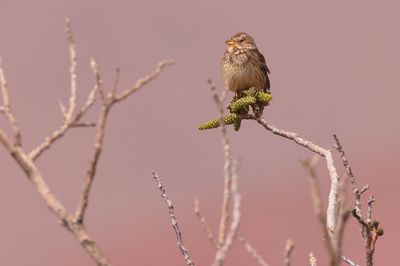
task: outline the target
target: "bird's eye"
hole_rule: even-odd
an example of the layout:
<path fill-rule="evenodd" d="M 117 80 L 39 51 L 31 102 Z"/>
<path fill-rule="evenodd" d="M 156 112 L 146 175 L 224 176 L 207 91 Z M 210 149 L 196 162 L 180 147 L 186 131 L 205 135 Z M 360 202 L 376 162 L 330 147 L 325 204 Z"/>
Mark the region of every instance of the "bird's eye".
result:
<path fill-rule="evenodd" d="M 243 39 L 242 39 L 237 40 L 241 43 L 245 40 Z"/>

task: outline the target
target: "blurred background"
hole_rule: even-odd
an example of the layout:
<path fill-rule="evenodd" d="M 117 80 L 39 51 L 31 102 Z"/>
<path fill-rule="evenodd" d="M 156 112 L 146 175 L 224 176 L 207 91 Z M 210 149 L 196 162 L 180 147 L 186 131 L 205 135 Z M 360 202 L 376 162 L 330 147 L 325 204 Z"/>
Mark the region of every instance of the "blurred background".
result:
<path fill-rule="evenodd" d="M 77 43 L 79 103 L 83 103 L 93 85 L 93 78 L 89 64 L 90 57 L 98 58 L 105 87 L 110 89 L 116 66 L 121 68 L 120 90 L 127 88 L 139 78 L 152 71 L 161 59 L 176 59 L 176 65 L 168 68 L 153 82 L 112 110 L 106 134 L 104 149 L 91 195 L 86 220 L 89 231 L 114 265 L 185 265 L 178 249 L 165 204 L 161 199 L 151 172 L 157 169 L 175 206 L 185 244 L 196 265 L 210 265 L 215 254 L 193 212 L 194 198 L 199 197 L 202 212 L 216 235 L 218 227 L 223 185 L 223 154 L 219 130 L 197 131 L 197 125 L 218 115 L 207 81 L 210 77 L 221 91 L 222 87 L 220 59 L 225 49 L 225 40 L 236 32 L 245 31 L 253 36 L 271 71 L 273 102 L 264 112 L 265 119 L 280 128 L 293 131 L 326 148 L 332 148 L 334 132 L 340 137 L 360 187 L 368 183 L 371 188 L 363 198 L 364 208 L 369 194 L 377 198 L 372 215 L 380 220 L 386 234 L 378 240 L 375 257 L 378 265 L 393 265 L 397 263 L 399 204 L 399 167 L 400 148 L 399 135 L 400 37 L 398 33 L 400 3 L 396 1 L 314 1 L 211 1 L 155 0 L 117 1 L 36 1 L 2 0 L 0 4 L 0 54 L 10 90 L 10 97 L 22 132 L 24 150 L 31 150 L 63 122 L 57 101 L 67 103 L 69 95 L 69 64 L 68 45 L 64 29 L 64 16 L 71 16 L 74 35 Z M 234 157 L 240 159 L 239 186 L 243 198 L 241 232 L 270 265 L 282 265 L 285 241 L 290 237 L 294 240 L 293 265 L 307 265 L 309 252 L 313 250 L 321 265 L 326 265 L 327 259 L 318 223 L 313 213 L 306 172 L 299 161 L 312 156 L 310 152 L 287 140 L 271 134 L 254 122 L 245 120 L 239 132 L 229 131 Z M 0 250 L 3 265 L 94 265 L 91 260 L 71 235 L 59 225 L 53 214 L 47 209 L 35 189 L 4 148 L 0 148 L 0 207 L 2 211 Z M 52 190 L 70 211 L 76 209 L 96 130 L 78 128 L 70 131 L 36 162 Z M 364 264 L 363 244 L 356 221 L 351 217 L 346 227 L 343 253 L 359 264 Z M 257 265 L 237 241 L 226 261 L 226 265 Z M 326 200 L 330 182 L 322 160 L 317 170 L 321 186 Z M 338 153 L 334 151 L 337 168 L 341 174 L 343 170 Z M 95 107 L 85 120 L 93 122 L 98 111 Z M 2 116 L 0 126 L 10 131 Z"/>

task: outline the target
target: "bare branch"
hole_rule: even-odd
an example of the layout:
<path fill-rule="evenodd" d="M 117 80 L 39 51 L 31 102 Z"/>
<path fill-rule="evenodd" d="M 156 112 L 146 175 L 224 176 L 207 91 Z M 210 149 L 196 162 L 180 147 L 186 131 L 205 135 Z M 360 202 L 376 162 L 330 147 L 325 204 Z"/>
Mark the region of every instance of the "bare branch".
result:
<path fill-rule="evenodd" d="M 22 169 L 35 187 L 47 206 L 52 212 L 73 235 L 85 250 L 97 264 L 97 265 L 106 266 L 110 265 L 107 259 L 94 240 L 90 236 L 85 226 L 76 222 L 72 214 L 67 211 L 66 209 L 51 191 L 47 185 L 43 177 L 31 158 L 18 146 L 14 145 L 7 137 L 4 132 L 0 129 L 0 141 Z"/>
<path fill-rule="evenodd" d="M 172 226 L 175 232 L 178 243 L 177 243 L 186 263 L 186 265 L 194 265 L 194 263 L 191 259 L 186 248 L 184 246 L 182 238 L 182 234 L 179 228 L 175 213 L 173 204 L 172 203 L 168 198 L 166 191 L 161 180 L 158 176 L 156 172 L 153 171 L 153 178 L 157 181 L 159 190 L 160 190 L 161 196 L 162 198 L 165 202 L 167 204 Z"/>
<path fill-rule="evenodd" d="M 310 266 L 317 266 L 317 260 L 315 256 L 312 251 L 311 251 L 309 255 L 309 258 Z"/>
<path fill-rule="evenodd" d="M 329 234 L 332 234 L 334 232 L 336 225 L 336 213 L 339 194 L 339 177 L 335 167 L 331 151 L 323 148 L 317 145 L 310 141 L 304 139 L 300 137 L 297 133 L 293 132 L 286 131 L 269 124 L 262 118 L 257 117 L 251 114 L 241 116 L 242 119 L 248 119 L 257 121 L 261 125 L 267 130 L 271 132 L 276 135 L 289 139 L 313 152 L 320 155 L 325 158 L 327 168 L 329 175 L 331 179 L 331 186 L 329 194 L 327 213 L 327 226 L 329 229 Z"/>
<path fill-rule="evenodd" d="M 62 137 L 63 137 L 67 130 L 77 124 L 79 124 L 80 120 L 87 111 L 92 107 L 95 102 L 97 92 L 101 89 L 101 81 L 99 72 L 99 68 L 97 62 L 92 57 L 91 62 L 91 67 L 93 71 L 95 78 L 95 84 L 93 88 L 89 94 L 87 99 L 84 105 L 81 109 L 73 118 L 69 118 L 69 115 L 73 115 L 74 109 L 71 114 L 71 105 L 67 113 L 65 108 L 60 101 L 60 106 L 62 113 L 64 117 L 64 121 L 62 125 L 49 136 L 44 139 L 44 141 L 35 148 L 29 153 L 29 157 L 35 160 L 46 150 L 50 148 L 53 143 Z M 75 102 L 76 100 L 71 99 Z"/>
<path fill-rule="evenodd" d="M 367 185 L 362 188 L 360 192 L 356 184 L 356 180 L 353 174 L 350 166 L 345 156 L 345 153 L 341 144 L 337 136 L 333 134 L 336 143 L 335 147 L 341 155 L 343 164 L 346 169 L 349 176 L 355 198 L 355 206 L 352 212 L 353 216 L 357 219 L 361 230 L 361 234 L 365 242 L 366 262 L 366 266 L 374 266 L 374 261 L 373 256 L 375 251 L 375 247 L 377 240 L 379 236 L 383 235 L 383 229 L 379 227 L 379 222 L 376 220 L 372 220 L 372 203 L 375 202 L 375 198 L 373 196 L 369 197 L 367 204 L 368 205 L 367 216 L 367 221 L 365 221 L 362 215 L 361 204 L 361 194 L 368 190 L 369 186 Z"/>
<path fill-rule="evenodd" d="M 113 83 L 113 87 L 111 91 L 112 98 L 113 97 L 115 97 L 119 81 L 120 75 L 120 69 L 118 68 L 116 68 L 115 73 L 115 75 Z"/>
<path fill-rule="evenodd" d="M 82 192 L 80 197 L 80 201 L 76 213 L 76 218 L 77 222 L 82 223 L 84 218 L 85 212 L 88 205 L 89 196 L 90 192 L 96 172 L 97 165 L 102 151 L 103 144 L 106 124 L 107 119 L 110 109 L 111 105 L 103 104 L 101 111 L 100 116 L 97 123 L 97 131 L 93 148 L 93 151 L 89 166 L 87 170 L 86 177 L 84 183 Z"/>
<path fill-rule="evenodd" d="M 332 244 L 332 240 L 326 225 L 326 216 L 323 211 L 323 207 L 321 194 L 316 174 L 315 167 L 320 157 L 314 156 L 312 160 L 307 160 L 303 162 L 303 166 L 309 171 L 309 175 L 310 189 L 314 210 L 315 213 L 321 226 L 323 238 L 331 261 L 331 265 L 337 265 L 337 255 Z"/>
<path fill-rule="evenodd" d="M 20 146 L 22 145 L 21 137 L 22 139 L 21 134 L 17 123 L 16 118 L 12 110 L 10 100 L 8 89 L 8 85 L 0 60 L 0 80 L 2 93 L 3 101 L 3 107 L 2 105 L 1 111 L 6 117 L 7 118 L 14 136 L 14 141 L 15 145 Z"/>
<path fill-rule="evenodd" d="M 140 88 L 156 78 L 161 72 L 165 67 L 172 65 L 176 62 L 172 60 L 165 60 L 160 62 L 159 61 L 157 68 L 150 74 L 144 77 L 139 79 L 132 87 L 125 90 L 115 97 L 115 102 L 118 102 L 122 100 L 127 98 L 127 97 L 140 89 Z"/>
<path fill-rule="evenodd" d="M 97 124 L 94 122 L 77 122 L 79 123 L 75 123 L 70 126 L 72 127 L 96 127 Z"/>
<path fill-rule="evenodd" d="M 362 217 L 361 203 L 360 198 L 361 198 L 361 194 L 356 184 L 356 180 L 354 176 L 351 168 L 346 157 L 346 155 L 337 136 L 334 134 L 333 136 L 336 143 L 334 146 L 337 149 L 341 156 L 343 164 L 345 168 L 350 179 L 350 181 L 353 191 L 354 196 L 355 194 L 355 208 L 358 216 Z M 364 190 L 367 190 L 368 186 L 367 188 Z"/>
<path fill-rule="evenodd" d="M 244 246 L 246 250 L 258 263 L 258 265 L 263 266 L 268 266 L 268 265 L 262 257 L 257 251 L 254 247 L 250 246 L 252 245 L 243 237 L 241 236 L 240 235 L 239 240 L 243 246 Z"/>
<path fill-rule="evenodd" d="M 210 228 L 207 223 L 206 218 L 201 215 L 200 210 L 200 206 L 199 199 L 196 198 L 195 200 L 194 207 L 194 211 L 201 224 L 202 228 L 205 233 L 207 237 L 211 243 L 215 248 L 218 248 L 218 244 L 214 238 L 213 234 Z"/>
<path fill-rule="evenodd" d="M 342 255 L 341 257 L 343 261 L 347 263 L 348 265 L 353 266 L 358 266 L 358 265 L 348 258 Z"/>
<path fill-rule="evenodd" d="M 232 174 L 231 179 L 231 189 L 233 205 L 232 208 L 232 219 L 230 227 L 225 240 L 222 246 L 217 250 L 214 261 L 212 265 L 215 266 L 222 266 L 226 256 L 232 245 L 237 235 L 237 233 L 240 223 L 241 211 L 240 213 L 241 200 L 241 196 L 238 191 L 237 176 L 237 162 L 232 160 L 231 171 Z"/>
<path fill-rule="evenodd" d="M 368 208 L 367 213 L 367 222 L 370 222 L 372 218 L 372 205 L 375 201 L 375 200 L 374 196 L 370 196 L 367 203 Z"/>
<path fill-rule="evenodd" d="M 218 241 L 218 245 L 221 246 L 224 244 L 226 235 L 226 230 L 229 219 L 229 208 L 231 195 L 232 175 L 232 163 L 229 139 L 228 139 L 226 127 L 223 121 L 224 113 L 224 107 L 223 102 L 226 95 L 226 90 L 223 91 L 221 97 L 217 93 L 215 86 L 211 80 L 208 80 L 209 85 L 212 92 L 214 100 L 218 108 L 219 112 L 221 128 L 222 138 L 222 142 L 224 153 L 224 186 L 223 199 L 221 211 L 221 215 L 219 229 Z"/>
<path fill-rule="evenodd" d="M 286 242 L 284 254 L 284 265 L 286 266 L 290 266 L 291 264 L 291 254 L 294 248 L 294 242 L 290 239 L 289 238 Z"/>
<path fill-rule="evenodd" d="M 71 93 L 69 101 L 69 107 L 66 116 L 67 123 L 73 120 L 73 115 L 77 107 L 77 61 L 76 44 L 72 33 L 71 26 L 71 19 L 67 17 L 65 19 L 65 30 L 67 35 L 69 46 L 70 60 L 70 64 L 71 86 Z"/>
<path fill-rule="evenodd" d="M 110 265 L 107 259 L 98 246 L 89 235 L 83 221 L 88 202 L 89 194 L 92 185 L 102 148 L 107 118 L 110 110 L 113 104 L 126 98 L 159 75 L 164 67 L 173 63 L 170 61 L 165 61 L 161 62 L 153 73 L 141 79 L 131 88 L 124 91 L 119 98 L 114 98 L 114 95 L 118 81 L 119 70 L 112 89 L 111 93 L 106 96 L 101 86 L 101 81 L 97 62 L 92 58 L 91 65 L 95 78 L 95 84 L 82 108 L 77 113 L 77 66 L 76 45 L 72 34 L 70 18 L 66 18 L 65 23 L 65 29 L 69 43 L 70 61 L 71 91 L 68 109 L 60 101 L 60 107 L 64 120 L 61 126 L 51 134 L 46 137 L 44 141 L 31 151 L 28 156 L 21 148 L 21 136 L 14 116 L 11 110 L 7 84 L 1 64 L 0 65 L 0 80 L 3 97 L 3 103 L 0 107 L 0 112 L 6 115 L 9 121 L 16 140 L 12 142 L 5 132 L 0 127 L 0 141 L 9 153 L 16 161 L 32 183 L 48 207 L 52 212 L 60 221 L 74 236 L 81 245 L 97 264 L 101 266 L 106 266 Z M 75 215 L 68 211 L 50 190 L 34 162 L 45 150 L 49 149 L 54 142 L 62 137 L 70 127 L 91 127 L 97 125 L 97 133 L 95 139 L 92 157 L 88 168 L 84 185 L 79 204 Z M 98 92 L 102 98 L 102 106 L 97 123 L 84 122 L 80 120 L 95 102 Z M 188 265 L 195 265 L 189 262 Z"/>
<path fill-rule="evenodd" d="M 90 66 L 92 70 L 95 80 L 93 89 L 90 92 L 84 105 L 81 109 L 76 115 L 74 121 L 76 122 L 80 121 L 80 120 L 85 113 L 92 107 L 96 100 L 96 96 L 99 91 L 101 90 L 102 86 L 102 81 L 100 75 L 99 66 L 97 61 L 93 58 L 91 58 L 90 62 Z"/>

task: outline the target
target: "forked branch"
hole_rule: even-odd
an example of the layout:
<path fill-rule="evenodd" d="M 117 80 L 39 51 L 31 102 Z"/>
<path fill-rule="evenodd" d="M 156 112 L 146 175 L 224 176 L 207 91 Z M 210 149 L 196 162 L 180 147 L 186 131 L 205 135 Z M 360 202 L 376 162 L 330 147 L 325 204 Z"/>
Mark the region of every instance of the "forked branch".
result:
<path fill-rule="evenodd" d="M 107 120 L 109 112 L 113 104 L 126 99 L 160 74 L 163 68 L 174 63 L 171 61 L 161 61 L 152 73 L 138 80 L 133 87 L 127 89 L 118 95 L 116 91 L 117 79 L 110 93 L 109 92 L 106 96 L 101 86 L 101 79 L 97 62 L 92 58 L 91 65 L 95 78 L 95 84 L 82 108 L 77 113 L 77 66 L 76 45 L 72 33 L 70 19 L 66 17 L 66 31 L 68 39 L 70 55 L 71 94 L 69 100 L 69 105 L 66 109 L 61 103 L 60 106 L 64 120 L 61 126 L 47 137 L 35 148 L 30 153 L 26 153 L 21 147 L 21 135 L 14 115 L 12 110 L 8 92 L 8 86 L 2 66 L 0 64 L 0 80 L 2 92 L 3 103 L 0 107 L 0 113 L 5 115 L 7 118 L 13 133 L 14 141 L 7 135 L 4 130 L 0 128 L 0 141 L 8 152 L 15 160 L 35 187 L 47 206 L 61 223 L 71 232 L 84 249 L 96 263 L 97 265 L 104 266 L 110 265 L 109 261 L 96 243 L 89 234 L 84 224 L 84 215 L 88 205 L 89 195 L 102 149 Z M 92 155 L 88 168 L 79 204 L 75 214 L 70 213 L 51 191 L 35 163 L 35 161 L 43 152 L 51 147 L 54 142 L 63 137 L 68 129 L 74 127 L 91 127 L 97 125 L 97 128 Z M 96 98 L 100 93 L 102 101 L 101 109 L 98 120 L 96 124 L 89 122 L 82 121 L 82 118 L 95 102 Z"/>

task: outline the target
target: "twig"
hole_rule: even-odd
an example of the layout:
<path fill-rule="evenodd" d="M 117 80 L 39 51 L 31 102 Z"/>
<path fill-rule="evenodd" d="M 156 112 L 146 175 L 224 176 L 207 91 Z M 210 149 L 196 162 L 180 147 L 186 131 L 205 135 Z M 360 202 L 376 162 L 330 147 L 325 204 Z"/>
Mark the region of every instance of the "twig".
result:
<path fill-rule="evenodd" d="M 283 130 L 276 127 L 267 123 L 263 118 L 259 118 L 251 114 L 241 116 L 242 120 L 243 119 L 255 120 L 267 130 L 271 132 L 276 135 L 289 139 L 302 146 L 317 154 L 321 155 L 325 159 L 327 168 L 331 181 L 331 186 L 329 194 L 328 202 L 327 215 L 327 226 L 329 229 L 329 234 L 331 234 L 335 231 L 336 223 L 336 213 L 339 194 L 339 177 L 335 167 L 331 151 L 323 148 L 317 145 L 310 141 L 306 140 L 302 138 L 296 133 Z"/>
<path fill-rule="evenodd" d="M 311 251 L 309 255 L 309 258 L 310 266 L 317 266 L 317 260 L 315 256 L 312 251 Z"/>
<path fill-rule="evenodd" d="M 8 89 L 8 85 L 1 63 L 1 59 L 0 61 L 0 80 L 2 93 L 3 101 L 3 106 L 1 106 L 1 111 L 6 117 L 7 118 L 14 136 L 14 141 L 15 145 L 20 146 L 22 145 L 21 140 L 21 134 L 17 123 L 16 118 L 12 110 L 10 100 Z"/>
<path fill-rule="evenodd" d="M 161 180 L 158 176 L 156 172 L 153 171 L 153 178 L 157 181 L 159 190 L 160 190 L 161 196 L 163 200 L 164 200 L 168 207 L 170 217 L 172 226 L 175 232 L 178 243 L 177 243 L 186 263 L 186 265 L 194 265 L 194 264 L 189 255 L 188 252 L 183 243 L 182 236 L 182 234 L 179 228 L 175 213 L 173 204 L 172 203 L 168 198 L 166 191 Z"/>
<path fill-rule="evenodd" d="M 214 261 L 212 265 L 215 266 L 222 266 L 226 256 L 232 245 L 237 235 L 237 233 L 240 223 L 241 211 L 240 213 L 241 200 L 241 196 L 238 191 L 237 176 L 237 162 L 232 160 L 231 173 L 232 173 L 231 180 L 231 189 L 233 205 L 232 208 L 232 219 L 229 230 L 226 236 L 226 238 L 222 246 L 219 247 L 216 253 Z"/>
<path fill-rule="evenodd" d="M 157 76 L 166 65 L 171 65 L 173 61 L 163 61 L 159 63 L 156 69 L 152 74 L 140 79 L 135 86 L 135 90 L 131 90 L 125 96 L 118 100 L 115 95 L 117 88 L 119 76 L 119 69 L 117 72 L 111 92 L 107 96 L 101 88 L 101 79 L 97 62 L 93 59 L 91 62 L 91 66 L 95 77 L 95 84 L 94 91 L 98 91 L 101 92 L 102 105 L 97 124 L 97 128 L 93 151 L 85 179 L 83 189 L 81 193 L 80 200 L 76 212 L 76 220 L 82 224 L 88 203 L 90 193 L 96 171 L 97 166 L 102 150 L 106 125 L 109 113 L 114 104 L 127 98 Z M 88 109 L 83 109 L 84 112 Z"/>
<path fill-rule="evenodd" d="M 101 109 L 101 112 L 97 124 L 97 131 L 93 148 L 93 152 L 84 182 L 83 189 L 80 197 L 80 201 L 78 207 L 76 211 L 76 218 L 77 222 L 82 223 L 83 221 L 86 209 L 87 209 L 90 191 L 92 186 L 97 167 L 98 161 L 100 157 L 102 150 L 104 138 L 106 123 L 107 119 L 111 106 L 105 103 L 104 103 Z"/>
<path fill-rule="evenodd" d="M 173 64 L 171 61 L 164 61 L 160 62 L 156 70 L 151 74 L 141 79 L 131 88 L 122 93 L 120 98 L 115 99 L 111 92 L 107 97 L 102 97 L 103 102 L 97 125 L 97 130 L 92 157 L 88 169 L 83 190 L 82 190 L 80 202 L 75 215 L 68 211 L 51 191 L 34 162 L 45 150 L 49 149 L 54 142 L 62 137 L 69 128 L 81 126 L 93 126 L 93 123 L 87 123 L 80 121 L 83 116 L 95 102 L 96 96 L 98 92 L 104 96 L 102 88 L 98 65 L 94 59 L 91 60 L 91 64 L 95 77 L 95 85 L 89 94 L 86 102 L 80 111 L 76 112 L 77 106 L 77 76 L 76 69 L 77 65 L 76 52 L 76 46 L 73 37 L 70 24 L 70 19 L 66 17 L 66 29 L 69 45 L 70 55 L 71 93 L 68 110 L 60 103 L 61 112 L 64 118 L 63 124 L 28 154 L 21 148 L 21 140 L 20 133 L 11 110 L 7 88 L 7 83 L 4 76 L 3 70 L 0 64 L 0 82 L 2 86 L 3 98 L 3 104 L 0 111 L 7 115 L 16 139 L 14 143 L 0 127 L 0 141 L 9 153 L 16 161 L 32 183 L 48 207 L 61 223 L 70 231 L 85 250 L 96 263 L 98 266 L 106 266 L 110 265 L 108 260 L 94 240 L 90 236 L 83 222 L 84 214 L 87 207 L 89 194 L 93 182 L 96 169 L 102 148 L 107 117 L 110 110 L 114 103 L 125 99 L 157 76 L 165 66 Z M 114 87 L 112 91 L 116 90 L 117 80 Z"/>
<path fill-rule="evenodd" d="M 211 243 L 215 248 L 218 248 L 218 244 L 214 238 L 213 234 L 210 228 L 207 223 L 206 218 L 201 215 L 200 210 L 200 206 L 199 199 L 196 198 L 195 200 L 194 207 L 194 211 L 201 224 L 202 228 L 205 233 L 207 237 Z"/>
<path fill-rule="evenodd" d="M 268 265 L 262 257 L 257 251 L 244 237 L 240 236 L 239 239 L 239 240 L 241 243 L 245 248 L 248 253 L 257 261 L 260 266 L 268 266 Z"/>
<path fill-rule="evenodd" d="M 327 250 L 329 255 L 330 261 L 330 266 L 336 266 L 340 264 L 341 248 L 342 240 L 343 238 L 344 226 L 349 216 L 350 211 L 345 208 L 345 194 L 346 180 L 343 176 L 340 180 L 339 187 L 339 195 L 340 199 L 337 206 L 338 206 L 336 221 L 336 226 L 335 231 L 329 234 L 328 229 L 326 225 L 326 216 L 323 212 L 323 207 L 321 195 L 316 173 L 315 168 L 319 158 L 316 154 L 312 160 L 307 160 L 303 162 L 304 167 L 309 171 L 309 178 L 311 191 L 311 195 L 315 213 L 320 223 L 325 244 Z"/>
<path fill-rule="evenodd" d="M 148 83 L 156 78 L 162 71 L 165 67 L 172 65 L 176 62 L 172 60 L 164 60 L 160 62 L 159 62 L 157 67 L 151 74 L 144 76 L 146 77 L 141 78 L 131 87 L 125 90 L 118 95 L 116 95 L 114 99 L 115 103 L 125 99 L 130 95 L 137 91 L 142 87 Z"/>
<path fill-rule="evenodd" d="M 229 139 L 228 139 L 226 126 L 223 121 L 224 113 L 224 107 L 223 103 L 226 95 L 226 90 L 223 91 L 221 97 L 217 93 L 215 86 L 211 80 L 208 80 L 209 85 L 212 92 L 214 100 L 218 108 L 219 112 L 221 128 L 222 138 L 222 142 L 224 153 L 224 183 L 223 200 L 221 210 L 221 215 L 219 228 L 218 241 L 218 245 L 221 246 L 224 244 L 226 235 L 226 230 L 229 219 L 229 209 L 231 193 L 232 179 L 232 163 Z"/>
<path fill-rule="evenodd" d="M 349 265 L 352 266 L 358 266 L 358 265 L 348 258 L 342 255 L 341 258 L 341 259 Z"/>
<path fill-rule="evenodd" d="M 375 201 L 375 200 L 374 196 L 370 196 L 367 203 L 368 208 L 367 211 L 367 222 L 370 222 L 372 218 L 372 205 Z"/>
<path fill-rule="evenodd" d="M 111 95 L 113 95 L 113 98 L 116 94 L 117 88 L 119 83 L 120 73 L 120 69 L 118 68 L 116 68 L 115 73 L 113 84 L 112 90 L 111 91 Z"/>
<path fill-rule="evenodd" d="M 79 123 L 75 123 L 70 126 L 72 127 L 96 127 L 97 124 L 93 122 L 77 122 Z"/>
<path fill-rule="evenodd" d="M 53 193 L 47 185 L 43 177 L 31 158 L 18 146 L 14 144 L 0 128 L 0 141 L 6 149 L 14 158 L 24 172 L 35 187 L 47 206 L 52 212 L 73 235 L 85 250 L 98 265 L 105 266 L 111 265 L 110 264 L 107 259 L 94 240 L 90 236 L 85 226 L 76 222 L 73 215 L 66 210 L 66 209 Z"/>
<path fill-rule="evenodd" d="M 87 99 L 84 105 L 78 113 L 71 118 L 70 116 L 75 112 L 71 108 L 76 108 L 70 106 L 68 113 L 60 101 L 60 106 L 62 113 L 64 117 L 64 121 L 62 125 L 49 136 L 44 139 L 44 141 L 35 148 L 29 153 L 29 157 L 35 160 L 46 150 L 50 148 L 53 143 L 62 137 L 63 137 L 67 130 L 80 122 L 80 120 L 87 111 L 92 107 L 95 102 L 97 92 L 101 89 L 101 82 L 98 65 L 96 61 L 92 57 L 91 62 L 91 67 L 94 73 L 95 77 L 95 84 L 93 88 L 89 94 Z M 73 102 L 75 97 L 71 95 L 71 102 Z M 75 93 L 74 90 L 72 85 L 71 93 Z"/>
<path fill-rule="evenodd" d="M 361 193 L 359 190 L 356 184 L 356 179 L 349 164 L 345 153 L 337 136 L 334 133 L 333 137 L 336 143 L 334 146 L 337 149 L 341 156 L 343 164 L 350 179 L 350 183 L 352 187 L 353 191 L 353 193 L 355 196 L 355 209 L 358 216 L 362 217 L 361 202 L 361 194 L 367 190 L 368 189 L 368 185 L 364 186 Z"/>
<path fill-rule="evenodd" d="M 373 256 L 375 251 L 375 246 L 379 236 L 383 235 L 383 229 L 379 227 L 379 222 L 376 220 L 372 220 L 372 203 L 375 202 L 375 198 L 372 196 L 370 196 L 367 203 L 368 207 L 367 212 L 367 220 L 365 221 L 362 215 L 361 202 L 361 194 L 368 190 L 368 185 L 364 186 L 360 191 L 356 184 L 356 180 L 354 176 L 350 166 L 348 162 L 343 148 L 337 136 L 333 135 L 336 143 L 335 147 L 341 155 L 343 164 L 349 176 L 355 198 L 355 206 L 352 211 L 353 216 L 355 217 L 358 222 L 361 229 L 361 234 L 363 238 L 365 243 L 366 261 L 367 266 L 374 266 L 374 260 Z"/>
<path fill-rule="evenodd" d="M 303 166 L 309 171 L 309 175 L 310 189 L 314 211 L 316 215 L 321 226 L 323 238 L 331 261 L 331 265 L 337 265 L 337 255 L 332 244 L 332 240 L 327 228 L 326 223 L 326 216 L 323 211 L 323 207 L 321 194 L 316 174 L 315 169 L 317 162 L 318 164 L 319 157 L 315 155 L 312 160 L 307 160 L 303 162 Z"/>
<path fill-rule="evenodd" d="M 284 265 L 286 266 L 290 266 L 291 264 L 291 259 L 290 257 L 292 252 L 294 248 L 294 242 L 290 239 L 289 238 L 286 242 L 284 254 Z"/>
<path fill-rule="evenodd" d="M 67 112 L 66 113 L 66 120 L 70 123 L 73 119 L 73 115 L 77 107 L 77 61 L 76 44 L 72 33 L 71 26 L 71 19 L 67 17 L 65 19 L 65 29 L 67 36 L 69 45 L 70 61 L 70 65 L 71 87 L 71 93 L 69 101 L 69 108 Z"/>

